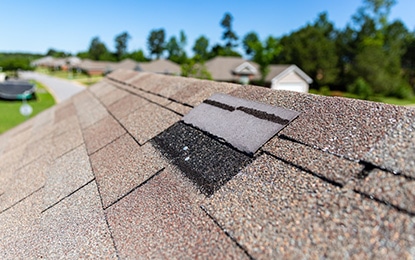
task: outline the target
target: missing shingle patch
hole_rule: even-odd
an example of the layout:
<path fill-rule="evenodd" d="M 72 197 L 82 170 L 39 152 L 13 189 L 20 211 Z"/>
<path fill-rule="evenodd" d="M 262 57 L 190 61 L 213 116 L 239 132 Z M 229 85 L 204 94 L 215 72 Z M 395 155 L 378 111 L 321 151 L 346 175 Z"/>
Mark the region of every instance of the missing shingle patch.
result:
<path fill-rule="evenodd" d="M 184 122 L 210 134 L 224 140 L 237 149 L 245 153 L 252 155 L 264 144 L 299 115 L 299 112 L 283 108 L 260 103 L 238 98 L 223 94 L 214 94 L 182 118 Z"/>
<path fill-rule="evenodd" d="M 162 133 L 151 140 L 151 141 L 162 153 L 166 157 L 175 165 L 190 179 L 197 184 L 202 193 L 210 196 L 254 159 L 212 138 L 201 131 L 181 122 L 178 122 Z"/>

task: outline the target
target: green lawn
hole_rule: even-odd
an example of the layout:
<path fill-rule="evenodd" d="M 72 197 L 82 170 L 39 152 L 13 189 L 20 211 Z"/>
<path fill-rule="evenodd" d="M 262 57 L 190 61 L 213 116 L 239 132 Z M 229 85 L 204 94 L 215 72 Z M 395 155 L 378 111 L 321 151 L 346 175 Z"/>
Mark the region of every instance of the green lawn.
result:
<path fill-rule="evenodd" d="M 22 104 L 22 101 L 10 101 L 0 100 L 0 134 L 6 131 L 11 128 L 18 125 L 26 120 L 24 116 L 20 114 L 19 109 Z M 33 110 L 31 117 L 35 116 L 44 110 L 54 105 L 55 101 L 53 98 L 39 82 L 35 82 L 37 88 L 36 92 L 37 100 L 31 100 L 27 102 L 32 106 Z"/>

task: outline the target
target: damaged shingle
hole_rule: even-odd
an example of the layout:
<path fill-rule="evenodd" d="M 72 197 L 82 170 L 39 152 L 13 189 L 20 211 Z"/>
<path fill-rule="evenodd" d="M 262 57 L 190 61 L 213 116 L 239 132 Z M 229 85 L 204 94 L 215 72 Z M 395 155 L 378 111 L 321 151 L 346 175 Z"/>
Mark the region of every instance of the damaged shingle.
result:
<path fill-rule="evenodd" d="M 182 118 L 184 122 L 209 133 L 225 141 L 237 149 L 248 154 L 253 154 L 265 143 L 301 113 L 295 111 L 237 98 L 223 94 L 214 94 L 214 95 L 192 110 Z"/>

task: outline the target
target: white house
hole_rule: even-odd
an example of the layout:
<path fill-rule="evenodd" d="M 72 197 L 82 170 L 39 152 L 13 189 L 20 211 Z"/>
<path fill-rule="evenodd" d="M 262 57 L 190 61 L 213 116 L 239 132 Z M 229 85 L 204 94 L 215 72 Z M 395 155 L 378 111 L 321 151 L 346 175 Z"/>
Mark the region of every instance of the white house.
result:
<path fill-rule="evenodd" d="M 266 82 L 271 82 L 270 89 L 283 90 L 287 90 L 307 93 L 309 90 L 309 86 L 313 81 L 308 75 L 295 65 L 270 65 L 270 71 L 266 78 Z"/>

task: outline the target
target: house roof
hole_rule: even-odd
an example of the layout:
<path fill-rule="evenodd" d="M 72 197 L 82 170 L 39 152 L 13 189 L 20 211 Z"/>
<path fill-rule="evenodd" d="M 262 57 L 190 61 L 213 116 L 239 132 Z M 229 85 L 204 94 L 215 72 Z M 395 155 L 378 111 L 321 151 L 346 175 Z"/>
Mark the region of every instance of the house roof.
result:
<path fill-rule="evenodd" d="M 114 66 L 116 66 L 117 63 L 108 61 L 96 61 L 88 59 L 84 59 L 79 63 L 74 66 L 76 67 L 86 71 L 101 71 L 105 72 L 107 71 L 111 71 Z"/>
<path fill-rule="evenodd" d="M 150 72 L 164 74 L 173 74 L 177 75 L 181 73 L 181 69 L 179 65 L 175 63 L 168 60 L 156 60 L 148 62 L 137 62 L 131 59 L 125 59 L 119 62 L 94 61 L 86 59 L 81 62 L 78 67 L 84 70 L 101 70 L 104 72 L 109 71 L 113 71 L 118 69 L 131 70 L 137 70 L 146 72 Z"/>
<path fill-rule="evenodd" d="M 46 56 L 44 57 L 31 62 L 31 65 L 34 66 L 47 66 L 51 67 L 58 66 L 62 66 L 68 64 L 73 66 L 81 62 L 81 59 L 75 56 L 68 57 L 64 58 L 55 58 L 51 56 Z"/>
<path fill-rule="evenodd" d="M 157 59 L 159 60 L 155 60 L 148 62 L 142 62 L 138 63 L 138 67 L 140 71 L 157 73 L 161 74 L 165 74 L 180 75 L 181 73 L 181 67 L 177 64 L 169 60 L 161 59 Z"/>
<path fill-rule="evenodd" d="M 4 258 L 84 258 L 207 258 L 211 259 L 330 258 L 387 258 L 404 259 L 414 257 L 415 211 L 415 109 L 372 102 L 275 90 L 252 86 L 246 86 L 124 70 L 117 70 L 95 85 L 18 126 L 0 136 L 0 255 Z M 219 119 L 226 113 L 236 113 L 230 128 L 262 117 L 266 125 L 272 109 L 295 111 L 299 115 L 251 155 L 240 151 L 224 138 L 218 138 L 207 128 L 202 131 L 197 124 L 183 123 L 183 116 L 201 109 L 209 113 L 216 109 L 210 118 L 218 118 L 217 128 L 228 126 Z M 252 131 L 247 140 L 256 139 L 257 134 Z M 283 113 L 275 112 L 285 119 Z"/>
<path fill-rule="evenodd" d="M 266 78 L 266 81 L 269 82 L 273 81 L 277 81 L 285 76 L 289 73 L 294 72 L 302 78 L 310 85 L 313 81 L 308 75 L 295 65 L 291 64 L 288 65 L 270 65 L 269 68 L 270 70 Z"/>
<path fill-rule="evenodd" d="M 258 72 L 258 66 L 255 62 L 248 61 L 240 57 L 226 57 L 218 56 L 206 62 L 206 68 L 210 73 L 214 80 L 223 81 L 231 81 L 235 80 L 234 74 L 235 70 L 240 69 L 237 71 L 242 71 L 246 68 L 253 68 Z"/>

